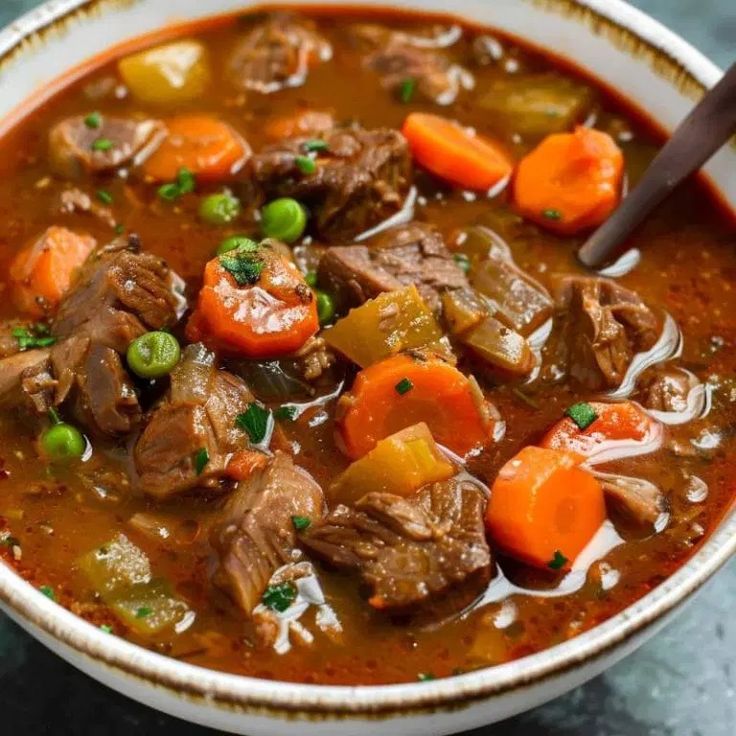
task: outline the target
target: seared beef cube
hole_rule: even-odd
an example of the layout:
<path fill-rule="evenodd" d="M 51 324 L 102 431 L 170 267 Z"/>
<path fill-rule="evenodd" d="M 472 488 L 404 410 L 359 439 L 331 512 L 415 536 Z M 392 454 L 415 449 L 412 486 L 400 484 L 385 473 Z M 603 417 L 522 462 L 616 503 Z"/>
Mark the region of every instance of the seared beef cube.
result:
<path fill-rule="evenodd" d="M 269 198 L 286 196 L 296 198 L 312 210 L 315 234 L 327 240 L 343 239 L 357 235 L 396 213 L 401 207 L 407 194 L 412 174 L 411 161 L 407 142 L 398 131 L 387 129 L 366 130 L 354 127 L 331 130 L 322 137 L 328 147 L 316 158 L 314 173 L 305 173 L 300 167 L 306 154 L 304 144 L 311 139 L 303 137 L 287 139 L 267 147 L 252 159 L 252 172 L 256 186 Z"/>
<path fill-rule="evenodd" d="M 169 393 L 158 407 L 154 409 L 134 448 L 134 457 L 137 474 L 137 484 L 143 492 L 161 499 L 198 487 L 217 487 L 233 454 L 249 446 L 246 433 L 236 425 L 236 419 L 254 399 L 244 382 L 232 374 L 216 369 L 215 355 L 200 344 L 187 346 L 181 361 L 171 373 Z M 206 458 L 205 466 L 197 468 L 198 458 L 200 463 Z"/>
<path fill-rule="evenodd" d="M 666 412 L 684 412 L 688 406 L 688 397 L 693 389 L 699 385 L 697 378 L 686 370 L 673 366 L 670 367 L 658 367 L 644 375 L 641 380 L 642 388 L 642 404 L 649 409 Z"/>
<path fill-rule="evenodd" d="M 66 178 L 75 179 L 87 174 L 107 173 L 123 166 L 128 166 L 141 161 L 159 145 L 165 136 L 165 126 L 160 121 L 101 116 L 99 126 L 92 127 L 86 123 L 84 116 L 75 116 L 60 121 L 51 131 L 49 137 L 50 164 L 55 173 Z"/>
<path fill-rule="evenodd" d="M 415 284 L 426 303 L 437 314 L 441 309 L 440 293 L 447 289 L 458 289 L 467 286 L 467 278 L 445 246 L 442 235 L 432 226 L 418 221 L 386 230 L 373 238 L 365 245 L 355 245 L 330 248 L 321 259 L 319 269 L 319 279 L 351 306 L 355 306 L 383 292 L 399 289 L 410 284 Z"/>
<path fill-rule="evenodd" d="M 595 277 L 570 277 L 562 281 L 557 300 L 563 323 L 559 344 L 568 373 L 589 389 L 615 388 L 620 385 L 635 354 L 650 349 L 657 341 L 661 327 L 660 321 L 636 293 L 607 279 Z"/>
<path fill-rule="evenodd" d="M 11 355 L 0 360 L 0 407 L 7 408 L 19 406 L 40 414 L 45 413 L 52 404 L 55 383 L 50 372 L 49 349 L 36 349 Z"/>
<path fill-rule="evenodd" d="M 277 451 L 268 465 L 241 482 L 228 501 L 221 521 L 214 529 L 211 540 L 219 554 L 220 561 L 214 581 L 229 592 L 248 617 L 258 604 L 274 572 L 283 565 L 296 559 L 296 533 L 292 519 L 296 517 L 308 518 L 314 523 L 322 518 L 324 511 L 324 498 L 321 488 L 307 472 L 294 464 L 290 456 Z"/>
<path fill-rule="evenodd" d="M 361 24 L 351 27 L 351 34 L 367 52 L 364 61 L 365 65 L 379 75 L 382 85 L 388 89 L 399 90 L 407 80 L 414 80 L 418 92 L 427 99 L 441 105 L 448 105 L 453 103 L 462 89 L 473 89 L 474 79 L 471 73 L 451 61 L 441 49 L 418 47 L 406 34 L 370 24 Z"/>
<path fill-rule="evenodd" d="M 483 527 L 484 494 L 471 482 L 454 480 L 429 485 L 413 496 L 404 497 L 383 493 L 368 493 L 353 508 L 338 506 L 319 524 L 313 524 L 299 536 L 306 549 L 336 567 L 358 571 L 369 589 L 371 605 L 378 609 L 406 612 L 454 590 L 458 602 L 467 600 L 455 590 L 462 587 L 465 593 L 478 594 L 490 580 L 492 559 Z"/>
<path fill-rule="evenodd" d="M 309 68 L 317 62 L 330 60 L 332 53 L 330 44 L 316 32 L 314 22 L 286 13 L 273 13 L 255 25 L 236 47 L 229 62 L 229 75 L 235 86 L 245 90 L 253 90 L 263 93 L 272 93 L 285 88 L 301 86 L 305 81 Z"/>
<path fill-rule="evenodd" d="M 602 487 L 605 493 L 607 502 L 612 505 L 615 511 L 622 516 L 625 521 L 641 531 L 641 529 L 651 532 L 657 521 L 666 510 L 667 506 L 665 496 L 657 486 L 647 480 L 624 476 L 607 474 L 600 478 Z"/>

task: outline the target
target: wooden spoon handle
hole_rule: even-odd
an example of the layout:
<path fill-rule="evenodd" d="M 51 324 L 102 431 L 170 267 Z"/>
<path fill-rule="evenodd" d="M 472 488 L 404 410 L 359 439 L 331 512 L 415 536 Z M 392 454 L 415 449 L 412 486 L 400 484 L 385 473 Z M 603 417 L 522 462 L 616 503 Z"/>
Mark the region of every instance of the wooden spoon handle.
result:
<path fill-rule="evenodd" d="M 670 139 L 654 159 L 637 185 L 623 201 L 616 211 L 597 229 L 578 251 L 579 260 L 588 268 L 598 268 L 616 259 L 626 248 L 625 241 L 632 232 L 661 201 L 687 176 L 702 166 L 736 131 L 736 63 L 734 63 L 719 81 L 700 101 L 680 124 Z"/>

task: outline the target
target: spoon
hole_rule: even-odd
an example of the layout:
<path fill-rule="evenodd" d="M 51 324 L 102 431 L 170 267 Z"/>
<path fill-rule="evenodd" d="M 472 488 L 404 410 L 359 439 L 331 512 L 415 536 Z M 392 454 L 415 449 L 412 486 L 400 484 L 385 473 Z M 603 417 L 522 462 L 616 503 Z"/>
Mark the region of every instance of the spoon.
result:
<path fill-rule="evenodd" d="M 625 241 L 632 232 L 660 202 L 664 200 L 683 179 L 703 165 L 736 131 L 736 63 L 734 63 L 719 81 L 700 101 L 680 124 L 670 139 L 653 160 L 638 183 L 617 209 L 589 238 L 578 251 L 578 258 L 587 267 L 593 269 L 609 264 L 629 248 Z"/>

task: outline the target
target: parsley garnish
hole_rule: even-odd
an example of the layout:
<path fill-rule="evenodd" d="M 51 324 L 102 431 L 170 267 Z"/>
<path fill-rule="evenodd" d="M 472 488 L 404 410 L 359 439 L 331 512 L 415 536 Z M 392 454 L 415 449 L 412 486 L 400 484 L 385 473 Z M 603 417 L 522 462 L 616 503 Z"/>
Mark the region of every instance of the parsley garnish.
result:
<path fill-rule="evenodd" d="M 464 273 L 469 273 L 471 266 L 470 261 L 467 255 L 461 253 L 453 254 L 453 258 L 456 263 Z"/>
<path fill-rule="evenodd" d="M 416 79 L 412 78 L 403 79 L 399 89 L 399 97 L 402 103 L 407 104 L 411 101 L 415 93 L 417 84 Z"/>
<path fill-rule="evenodd" d="M 99 627 L 103 632 L 110 634 L 113 633 L 113 628 L 109 625 L 104 624 Z"/>
<path fill-rule="evenodd" d="M 316 171 L 316 163 L 311 157 L 307 156 L 297 156 L 295 159 L 295 163 L 302 173 L 307 175 L 312 174 Z"/>
<path fill-rule="evenodd" d="M 594 409 L 588 402 L 580 402 L 571 406 L 566 410 L 565 415 L 572 419 L 580 430 L 585 430 L 599 417 Z"/>
<path fill-rule="evenodd" d="M 245 412 L 239 414 L 236 419 L 236 426 L 245 431 L 253 444 L 259 444 L 264 440 L 268 431 L 270 412 L 265 408 L 254 402 L 250 404 Z"/>
<path fill-rule="evenodd" d="M 3 532 L 0 536 L 0 546 L 3 546 L 11 548 L 15 546 L 20 546 L 20 542 L 18 539 L 8 532 Z"/>
<path fill-rule="evenodd" d="M 193 192 L 196 187 L 196 180 L 194 175 L 187 167 L 181 167 L 174 182 L 165 183 L 159 187 L 158 192 L 159 197 L 168 201 L 173 201 L 185 194 Z"/>
<path fill-rule="evenodd" d="M 544 218 L 552 220 L 562 220 L 562 214 L 559 210 L 550 208 L 548 209 L 544 209 L 541 214 Z"/>
<path fill-rule="evenodd" d="M 421 672 L 423 673 L 418 673 L 417 678 L 418 680 L 423 682 L 435 680 L 437 676 L 430 672 Z"/>
<path fill-rule="evenodd" d="M 303 150 L 308 153 L 313 152 L 321 152 L 329 150 L 329 145 L 326 141 L 319 139 L 313 139 L 305 142 L 302 145 Z"/>
<path fill-rule="evenodd" d="M 286 405 L 277 408 L 273 411 L 273 415 L 275 419 L 286 421 L 294 421 L 298 413 L 297 407 L 293 406 Z"/>
<path fill-rule="evenodd" d="M 195 470 L 197 475 L 201 475 L 208 463 L 210 459 L 208 450 L 205 448 L 201 448 L 195 453 L 194 460 Z"/>
<path fill-rule="evenodd" d="M 568 561 L 568 559 L 558 550 L 556 550 L 553 559 L 547 563 L 549 568 L 555 570 L 559 570 L 563 568 Z"/>
<path fill-rule="evenodd" d="M 101 189 L 97 191 L 97 198 L 103 203 L 109 205 L 113 203 L 113 197 L 107 190 Z"/>
<path fill-rule="evenodd" d="M 146 606 L 142 606 L 136 610 L 135 617 L 139 619 L 143 619 L 148 617 L 154 612 L 151 608 Z"/>
<path fill-rule="evenodd" d="M 289 582 L 285 582 L 277 585 L 268 586 L 262 596 L 262 603 L 267 607 L 280 613 L 287 610 L 297 597 L 297 590 L 293 583 Z"/>
<path fill-rule="evenodd" d="M 117 224 L 114 229 L 114 231 L 117 235 L 121 235 L 124 233 L 125 229 L 124 225 L 120 224 Z"/>
<path fill-rule="evenodd" d="M 55 602 L 56 598 L 53 588 L 47 585 L 43 585 L 39 587 L 39 591 L 45 596 L 51 600 Z"/>
<path fill-rule="evenodd" d="M 220 265 L 233 277 L 239 286 L 253 285 L 258 281 L 264 266 L 263 262 L 259 260 L 257 251 L 246 248 L 239 248 L 234 251 L 231 251 L 219 258 Z"/>
<path fill-rule="evenodd" d="M 93 129 L 100 129 L 102 122 L 102 115 L 96 111 L 91 113 L 84 118 L 84 123 L 88 128 Z"/>
<path fill-rule="evenodd" d="M 113 141 L 108 138 L 98 138 L 92 143 L 91 147 L 93 151 L 100 152 L 107 152 L 111 150 L 114 146 Z"/>
<path fill-rule="evenodd" d="M 399 395 L 403 395 L 410 391 L 413 387 L 413 383 L 409 379 L 405 377 L 398 382 L 395 386 L 395 390 Z"/>
<path fill-rule="evenodd" d="M 56 343 L 56 338 L 50 335 L 48 326 L 42 323 L 38 323 L 26 328 L 18 326 L 12 329 L 12 335 L 17 341 L 19 349 L 22 352 L 26 350 L 51 346 Z"/>
<path fill-rule="evenodd" d="M 311 524 L 311 519 L 307 517 L 301 516 L 292 516 L 291 518 L 293 526 L 298 531 L 302 531 L 308 528 Z"/>

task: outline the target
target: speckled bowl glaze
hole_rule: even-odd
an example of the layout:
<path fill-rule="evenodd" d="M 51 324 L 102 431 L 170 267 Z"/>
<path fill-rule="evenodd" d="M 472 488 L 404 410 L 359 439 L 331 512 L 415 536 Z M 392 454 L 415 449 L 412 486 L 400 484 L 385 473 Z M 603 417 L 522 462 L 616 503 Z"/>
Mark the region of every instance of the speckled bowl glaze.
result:
<path fill-rule="evenodd" d="M 736 510 L 732 507 L 718 528 L 686 565 L 644 598 L 600 626 L 558 646 L 507 664 L 433 682 L 387 686 L 348 687 L 303 685 L 267 681 L 206 670 L 155 654 L 97 629 L 41 595 L 6 566 L 0 564 L 0 606 L 25 629 L 72 664 L 108 686 L 151 706 L 190 721 L 249 736 L 278 736 L 297 731 L 304 736 L 398 736 L 437 736 L 491 723 L 543 703 L 599 674 L 655 634 L 736 551 Z M 498 28 L 570 60 L 628 98 L 665 130 L 672 130 L 698 97 L 719 78 L 721 71 L 675 34 L 620 0 L 458 0 L 450 6 L 443 0 L 363 0 L 363 5 L 445 12 L 449 6 L 458 17 Z M 84 73 L 92 58 L 113 46 L 170 24 L 253 6 L 245 0 L 51 0 L 0 31 L 0 131 L 57 88 L 60 75 Z M 707 166 L 707 175 L 725 202 L 736 211 L 736 146 L 724 148 Z M 322 5 L 339 5 L 338 0 L 322 0 Z"/>

